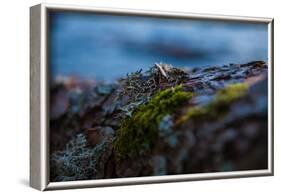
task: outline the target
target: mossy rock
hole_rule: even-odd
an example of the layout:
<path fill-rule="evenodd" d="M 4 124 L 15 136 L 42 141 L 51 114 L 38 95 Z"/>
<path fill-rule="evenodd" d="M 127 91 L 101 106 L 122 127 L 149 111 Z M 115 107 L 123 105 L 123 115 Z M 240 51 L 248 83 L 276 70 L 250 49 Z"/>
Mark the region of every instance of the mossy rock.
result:
<path fill-rule="evenodd" d="M 114 144 L 114 148 L 116 155 L 118 159 L 131 158 L 144 155 L 148 153 L 154 145 L 157 139 L 158 135 L 158 127 L 161 120 L 164 116 L 168 114 L 172 114 L 176 110 L 186 103 L 191 99 L 193 95 L 192 93 L 183 91 L 182 86 L 180 85 L 175 87 L 164 90 L 156 93 L 148 103 L 140 106 L 134 111 L 132 117 L 125 118 L 122 122 L 117 134 Z"/>

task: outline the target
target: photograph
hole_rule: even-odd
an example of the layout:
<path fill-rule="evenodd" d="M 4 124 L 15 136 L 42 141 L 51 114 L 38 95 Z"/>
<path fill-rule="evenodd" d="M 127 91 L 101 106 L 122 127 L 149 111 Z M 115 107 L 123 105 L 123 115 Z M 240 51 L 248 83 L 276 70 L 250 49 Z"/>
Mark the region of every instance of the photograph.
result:
<path fill-rule="evenodd" d="M 113 13 L 107 12 L 56 10 L 49 10 L 47 15 L 48 25 L 47 29 L 48 101 L 48 125 L 49 129 L 48 156 L 49 176 L 50 182 L 57 182 L 163 176 L 229 172 L 241 172 L 269 169 L 269 132 L 270 76 L 270 64 L 269 56 L 270 44 L 268 23 L 263 22 L 184 17 L 174 17 L 151 15 Z"/>

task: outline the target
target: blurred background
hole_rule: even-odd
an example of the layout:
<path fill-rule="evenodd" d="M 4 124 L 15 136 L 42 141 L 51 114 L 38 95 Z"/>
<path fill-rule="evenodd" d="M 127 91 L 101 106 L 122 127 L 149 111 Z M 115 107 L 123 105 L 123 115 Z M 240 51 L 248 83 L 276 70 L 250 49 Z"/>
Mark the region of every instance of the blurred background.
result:
<path fill-rule="evenodd" d="M 90 14 L 70 12 L 52 12 L 50 16 L 50 56 L 51 74 L 53 77 L 62 76 L 74 76 L 86 79 L 93 79 L 107 81 L 112 81 L 133 71 L 140 69 L 146 69 L 156 62 L 168 63 L 178 67 L 192 67 L 199 66 L 220 65 L 232 63 L 244 63 L 255 60 L 262 60 L 267 61 L 268 49 L 267 36 L 267 24 L 259 24 L 236 22 L 231 22 L 200 20 L 188 20 L 144 17 L 136 16 L 121 16 Z"/>

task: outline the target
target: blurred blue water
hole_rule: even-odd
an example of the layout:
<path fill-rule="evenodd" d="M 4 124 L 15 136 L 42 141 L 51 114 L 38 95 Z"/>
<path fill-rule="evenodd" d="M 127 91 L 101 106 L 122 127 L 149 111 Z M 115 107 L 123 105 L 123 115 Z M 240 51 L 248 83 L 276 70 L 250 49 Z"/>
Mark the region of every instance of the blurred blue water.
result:
<path fill-rule="evenodd" d="M 53 76 L 62 75 L 73 75 L 85 78 L 90 78 L 104 80 L 112 80 L 122 76 L 129 72 L 135 71 L 141 68 L 144 69 L 156 62 L 161 62 L 170 64 L 181 67 L 185 66 L 188 67 L 214 65 L 220 65 L 232 63 L 243 63 L 255 60 L 267 60 L 268 45 L 267 40 L 267 24 L 256 24 L 232 22 L 170 19 L 143 17 L 101 15 L 63 12 L 56 12 L 50 14 L 50 55 L 51 73 Z"/>

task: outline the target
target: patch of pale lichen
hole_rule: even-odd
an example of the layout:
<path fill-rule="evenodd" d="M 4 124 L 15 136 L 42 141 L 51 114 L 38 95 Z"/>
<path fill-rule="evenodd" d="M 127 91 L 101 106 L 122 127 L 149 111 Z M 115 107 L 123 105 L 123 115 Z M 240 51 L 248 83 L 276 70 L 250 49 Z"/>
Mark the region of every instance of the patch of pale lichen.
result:
<path fill-rule="evenodd" d="M 135 109 L 141 105 L 147 103 L 155 94 L 160 88 L 164 89 L 166 84 L 169 83 L 169 87 L 176 86 L 184 82 L 188 75 L 184 70 L 176 68 L 170 65 L 164 64 L 156 64 L 151 67 L 145 72 L 141 70 L 127 74 L 126 78 L 120 80 L 121 88 L 117 98 L 121 99 L 125 96 L 129 97 L 126 104 L 123 105 L 120 109 L 125 115 L 131 117 Z"/>
<path fill-rule="evenodd" d="M 129 157 L 131 158 L 136 156 L 140 156 L 148 153 L 155 143 L 158 136 L 158 127 L 161 120 L 165 115 L 171 114 L 176 110 L 186 103 L 191 99 L 193 95 L 192 93 L 183 91 L 182 86 L 180 85 L 178 86 L 161 91 L 154 95 L 148 103 L 140 106 L 133 112 L 132 117 L 126 118 L 122 121 L 121 126 L 117 132 L 117 136 L 114 143 L 114 148 L 116 155 L 118 159 L 123 159 Z"/>
<path fill-rule="evenodd" d="M 177 125 L 181 125 L 189 120 L 202 120 L 215 119 L 223 115 L 228 111 L 231 104 L 232 103 L 245 95 L 248 88 L 247 84 L 243 83 L 236 83 L 238 84 L 233 84 L 228 86 L 223 89 L 219 90 L 216 94 L 214 100 L 212 101 L 208 104 L 204 106 L 202 106 L 190 107 L 184 115 L 180 117 L 176 123 Z"/>

